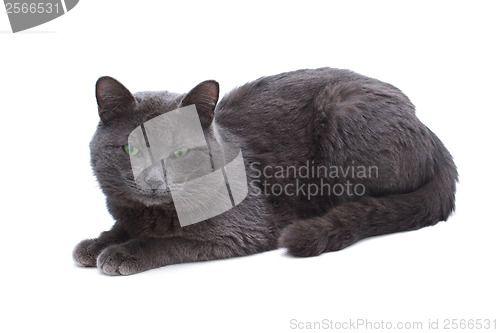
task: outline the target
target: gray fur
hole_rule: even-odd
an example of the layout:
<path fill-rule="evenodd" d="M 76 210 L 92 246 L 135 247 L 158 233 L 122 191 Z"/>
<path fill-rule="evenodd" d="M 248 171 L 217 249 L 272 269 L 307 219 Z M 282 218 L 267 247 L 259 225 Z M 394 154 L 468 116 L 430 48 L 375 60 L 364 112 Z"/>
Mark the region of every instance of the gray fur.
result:
<path fill-rule="evenodd" d="M 416 116 L 414 106 L 401 91 L 389 84 L 345 70 L 323 68 L 312 70 L 302 70 L 261 78 L 233 90 L 218 103 L 218 83 L 206 80 L 187 94 L 176 94 L 165 92 L 145 92 L 132 95 L 123 85 L 109 77 L 100 78 L 95 86 L 101 120 L 91 143 L 91 161 L 94 172 L 107 199 L 108 210 L 116 222 L 113 228 L 94 239 L 82 241 L 74 250 L 74 261 L 85 266 L 97 266 L 108 275 L 127 275 L 170 264 L 226 258 L 251 254 L 283 247 L 294 256 L 311 256 L 341 249 L 363 238 L 425 227 L 446 219 L 454 208 L 455 185 L 458 175 L 451 156 L 442 143 Z M 249 186 L 249 195 L 244 201 L 230 211 L 205 221 L 181 228 L 169 192 L 144 193 L 135 185 L 127 156 L 122 149 L 131 130 L 147 120 L 163 113 L 190 104 L 196 104 L 209 145 L 221 140 L 237 144 L 242 150 L 249 179 L 264 181 L 260 171 L 250 166 L 304 166 L 307 161 L 326 166 L 373 165 L 378 167 L 378 178 L 352 179 L 349 175 L 326 180 L 331 185 L 352 180 L 362 184 L 367 192 L 362 196 L 336 195 L 320 195 L 310 198 L 300 195 L 264 195 L 260 186 Z M 284 186 L 293 179 L 274 177 L 267 181 Z M 320 179 L 312 177 L 300 181 L 317 185 Z"/>

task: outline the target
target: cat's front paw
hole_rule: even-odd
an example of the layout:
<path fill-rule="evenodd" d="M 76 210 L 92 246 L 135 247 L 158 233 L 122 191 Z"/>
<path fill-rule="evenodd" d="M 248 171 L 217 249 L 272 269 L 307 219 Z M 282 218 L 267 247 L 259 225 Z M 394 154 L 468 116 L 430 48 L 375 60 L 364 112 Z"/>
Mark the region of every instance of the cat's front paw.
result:
<path fill-rule="evenodd" d="M 73 251 L 73 258 L 76 263 L 83 266 L 90 267 L 96 267 L 97 258 L 101 250 L 101 246 L 98 244 L 97 239 L 86 239 L 77 244 Z"/>
<path fill-rule="evenodd" d="M 141 261 L 135 256 L 129 253 L 125 247 L 120 245 L 114 245 L 107 248 L 101 253 L 97 259 L 97 265 L 100 270 L 104 273 L 108 275 L 129 275 L 141 272 L 147 269 L 141 267 Z"/>

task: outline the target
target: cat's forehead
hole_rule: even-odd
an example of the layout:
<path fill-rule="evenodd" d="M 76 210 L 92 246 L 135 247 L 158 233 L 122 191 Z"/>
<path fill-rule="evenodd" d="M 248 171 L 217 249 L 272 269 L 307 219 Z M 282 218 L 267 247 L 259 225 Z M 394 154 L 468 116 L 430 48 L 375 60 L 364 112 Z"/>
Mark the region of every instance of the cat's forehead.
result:
<path fill-rule="evenodd" d="M 148 91 L 146 92 L 138 92 L 134 94 L 137 104 L 138 111 L 143 114 L 149 115 L 147 117 L 156 116 L 162 114 L 166 112 L 171 111 L 178 108 L 183 96 L 182 94 L 173 93 L 166 91 L 158 92 L 154 92 Z"/>
<path fill-rule="evenodd" d="M 101 122 L 98 128 L 99 137 L 105 138 L 106 141 L 111 142 L 117 145 L 123 145 L 127 143 L 128 135 L 136 128 L 151 119 L 170 111 L 178 109 L 184 95 L 163 91 L 165 92 L 140 92 L 133 94 L 136 102 L 133 108 L 127 109 L 123 109 L 113 122 L 105 124 Z"/>

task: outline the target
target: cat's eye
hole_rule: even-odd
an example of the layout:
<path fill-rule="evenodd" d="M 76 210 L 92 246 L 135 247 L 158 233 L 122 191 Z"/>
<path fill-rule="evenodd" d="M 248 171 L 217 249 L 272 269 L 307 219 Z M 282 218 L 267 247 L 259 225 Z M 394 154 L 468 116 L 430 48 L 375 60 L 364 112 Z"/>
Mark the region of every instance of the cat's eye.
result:
<path fill-rule="evenodd" d="M 187 148 L 181 148 L 179 149 L 174 151 L 173 153 L 176 158 L 182 157 L 184 156 L 188 153 L 189 149 Z"/>
<path fill-rule="evenodd" d="M 126 153 L 131 156 L 136 156 L 139 151 L 140 150 L 136 147 L 129 145 L 128 145 L 123 146 L 123 147 Z"/>

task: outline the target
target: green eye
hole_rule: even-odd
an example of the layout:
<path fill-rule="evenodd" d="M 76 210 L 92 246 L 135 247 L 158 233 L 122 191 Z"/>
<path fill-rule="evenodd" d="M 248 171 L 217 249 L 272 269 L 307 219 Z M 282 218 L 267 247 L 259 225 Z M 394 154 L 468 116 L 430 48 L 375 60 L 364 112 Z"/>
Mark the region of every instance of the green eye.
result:
<path fill-rule="evenodd" d="M 175 151 L 174 152 L 174 156 L 178 158 L 181 157 L 185 156 L 188 152 L 189 149 L 187 148 L 182 148 L 180 149 L 179 149 Z"/>
<path fill-rule="evenodd" d="M 126 153 L 132 156 L 136 156 L 139 151 L 139 149 L 133 146 L 127 145 L 123 146 L 123 147 Z"/>

